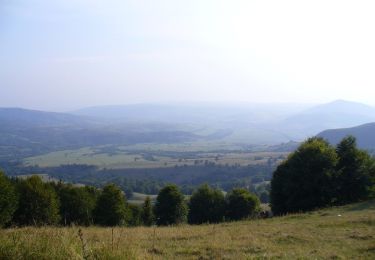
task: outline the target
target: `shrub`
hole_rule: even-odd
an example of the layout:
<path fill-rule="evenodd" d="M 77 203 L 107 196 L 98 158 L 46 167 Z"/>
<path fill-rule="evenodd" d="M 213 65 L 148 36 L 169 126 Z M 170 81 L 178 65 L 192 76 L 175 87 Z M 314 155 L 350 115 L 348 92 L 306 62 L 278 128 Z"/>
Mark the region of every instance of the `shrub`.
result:
<path fill-rule="evenodd" d="M 223 193 L 217 189 L 213 189 L 206 184 L 198 188 L 192 195 L 190 199 L 189 206 L 188 222 L 192 224 L 211 223 L 215 223 L 223 221 L 225 210 L 225 199 Z"/>
<path fill-rule="evenodd" d="M 229 192 L 226 197 L 227 205 L 227 218 L 231 220 L 239 220 L 251 217 L 255 215 L 260 209 L 260 202 L 257 196 L 251 193 L 245 189 L 237 188 Z"/>

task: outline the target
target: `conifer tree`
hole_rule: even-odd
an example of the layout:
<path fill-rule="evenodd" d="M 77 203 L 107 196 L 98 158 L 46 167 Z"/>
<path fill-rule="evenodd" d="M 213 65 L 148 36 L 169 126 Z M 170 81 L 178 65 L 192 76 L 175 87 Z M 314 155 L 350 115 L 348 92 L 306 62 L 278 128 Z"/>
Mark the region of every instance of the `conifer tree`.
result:
<path fill-rule="evenodd" d="M 151 200 L 149 196 L 148 195 L 145 199 L 142 209 L 142 218 L 143 224 L 147 226 L 151 226 L 152 225 L 154 221 L 154 217 L 153 212 Z"/>
<path fill-rule="evenodd" d="M 94 218 L 96 223 L 100 225 L 107 226 L 113 226 L 126 225 L 129 219 L 129 211 L 126 205 L 125 195 L 123 193 L 118 187 L 113 184 L 107 184 L 103 189 L 103 190 L 99 196 L 96 207 L 94 211 Z"/>

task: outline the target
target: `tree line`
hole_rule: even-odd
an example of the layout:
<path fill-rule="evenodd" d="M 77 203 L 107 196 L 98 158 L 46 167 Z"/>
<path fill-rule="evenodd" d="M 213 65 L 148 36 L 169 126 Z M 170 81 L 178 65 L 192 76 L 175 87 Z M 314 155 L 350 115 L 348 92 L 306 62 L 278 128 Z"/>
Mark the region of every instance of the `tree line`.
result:
<path fill-rule="evenodd" d="M 33 176 L 27 179 L 9 178 L 0 172 L 0 226 L 51 225 L 96 225 L 107 226 L 172 225 L 186 222 L 191 224 L 212 223 L 240 220 L 257 216 L 260 210 L 260 203 L 258 197 L 246 189 L 234 188 L 225 194 L 220 189 L 202 185 L 193 192 L 189 199 L 185 197 L 177 186 L 172 184 L 164 186 L 159 192 L 154 205 L 148 196 L 141 206 L 127 202 L 125 193 L 116 184 L 107 184 L 101 189 L 90 186 L 78 187 L 60 182 L 43 182 L 39 176 Z M 277 215 L 311 210 L 322 207 L 333 205 L 341 205 L 369 199 L 375 197 L 375 160 L 368 152 L 358 149 L 354 137 L 349 136 L 345 138 L 335 147 L 320 138 L 311 138 L 301 144 L 295 152 L 291 153 L 287 159 L 278 166 L 271 179 L 270 202 L 273 213 Z M 262 191 L 266 191 L 267 187 L 262 187 Z"/>
<path fill-rule="evenodd" d="M 271 190 L 270 197 L 271 207 L 274 214 L 282 214 L 307 211 L 322 207 L 334 205 L 343 205 L 369 199 L 375 197 L 375 159 L 367 152 L 357 148 L 356 140 L 352 135 L 345 138 L 335 147 L 331 145 L 326 141 L 320 138 L 315 137 L 309 139 L 300 145 L 296 151 L 289 155 L 288 159 L 279 165 L 273 175 L 271 183 Z"/>
<path fill-rule="evenodd" d="M 57 167 L 50 167 L 26 166 L 15 163 L 4 164 L 0 162 L 0 167 L 4 169 L 8 176 L 26 175 L 32 172 L 42 174 L 46 174 L 56 179 L 71 183 L 81 183 L 89 186 L 102 187 L 108 183 L 113 183 L 120 187 L 126 194 L 129 200 L 133 192 L 147 194 L 157 194 L 167 183 L 172 183 L 177 184 L 183 194 L 190 195 L 203 183 L 207 183 L 224 191 L 228 192 L 234 188 L 245 187 L 252 192 L 257 194 L 263 203 L 267 203 L 270 189 L 267 184 L 271 181 L 273 171 L 277 168 L 276 159 L 282 158 L 274 158 L 265 164 L 262 163 L 254 165 L 241 166 L 229 165 L 204 165 L 152 168 L 120 169 L 103 169 L 95 166 L 78 164 L 66 165 L 61 165 Z"/>
<path fill-rule="evenodd" d="M 117 186 L 113 184 L 107 184 L 101 189 L 90 186 L 75 187 L 71 184 L 50 182 L 43 182 L 39 176 L 35 175 L 25 179 L 9 178 L 0 172 L 0 226 L 4 227 L 11 226 L 17 226 L 68 225 L 79 225 L 88 226 L 92 225 L 109 226 L 168 225 L 187 223 L 193 224 L 210 223 L 216 223 L 228 220 L 233 221 L 253 217 L 259 212 L 260 206 L 259 200 L 255 195 L 244 189 L 234 189 L 225 195 L 221 190 L 213 188 L 208 185 L 201 185 L 187 200 L 176 185 L 167 185 L 161 189 L 154 204 L 148 196 L 142 205 L 137 205 L 127 202 L 125 193 Z"/>

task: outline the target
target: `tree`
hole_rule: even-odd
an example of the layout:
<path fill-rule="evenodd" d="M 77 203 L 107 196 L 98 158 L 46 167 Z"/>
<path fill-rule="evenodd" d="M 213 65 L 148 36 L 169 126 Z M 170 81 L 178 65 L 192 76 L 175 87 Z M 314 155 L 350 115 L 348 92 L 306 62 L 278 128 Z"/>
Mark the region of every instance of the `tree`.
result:
<path fill-rule="evenodd" d="M 272 211 L 276 214 L 284 214 L 288 212 L 294 212 L 311 210 L 315 208 L 327 205 L 332 202 L 334 188 L 332 180 L 338 160 L 336 152 L 334 148 L 330 146 L 327 142 L 320 138 L 310 138 L 299 146 L 297 150 L 288 157 L 288 159 L 279 165 L 273 175 L 271 183 L 271 192 L 270 196 Z"/>
<path fill-rule="evenodd" d="M 14 187 L 7 177 L 5 176 L 3 172 L 0 171 L 0 227 L 2 227 L 10 222 L 13 216 L 13 215 L 17 208 L 18 204 L 18 200 L 16 192 Z"/>
<path fill-rule="evenodd" d="M 370 189 L 373 184 L 371 181 L 371 174 L 374 168 L 374 160 L 368 153 L 357 148 L 356 140 L 352 135 L 345 138 L 338 144 L 336 149 L 339 159 L 336 169 L 335 181 L 336 193 L 336 200 L 338 204 L 343 204 L 355 202 L 369 197 Z"/>
<path fill-rule="evenodd" d="M 199 187 L 192 195 L 190 199 L 189 206 L 188 222 L 192 224 L 211 223 L 217 223 L 223 220 L 225 212 L 225 200 L 224 195 L 221 191 L 217 189 L 213 189 L 206 184 Z"/>
<path fill-rule="evenodd" d="M 62 187 L 58 191 L 60 199 L 60 212 L 62 219 L 62 223 L 66 225 L 74 223 L 80 225 L 87 225 L 93 224 L 93 211 L 95 207 L 97 198 L 95 193 L 90 192 L 90 188 L 86 187 L 74 187 L 71 185 L 66 185 L 62 184 Z"/>
<path fill-rule="evenodd" d="M 118 187 L 113 184 L 107 184 L 103 189 L 103 190 L 99 196 L 96 207 L 94 211 L 94 219 L 97 224 L 105 226 L 112 226 L 125 225 L 129 217 L 129 212 L 126 205 L 125 197 L 123 193 Z"/>
<path fill-rule="evenodd" d="M 227 215 L 228 219 L 233 220 L 239 220 L 247 218 L 252 216 L 259 211 L 260 207 L 260 202 L 257 196 L 249 192 L 248 190 L 240 188 L 236 188 L 229 192 L 226 197 L 227 203 Z"/>
<path fill-rule="evenodd" d="M 185 202 L 183 194 L 181 193 L 176 185 L 168 185 L 161 189 L 157 197 L 155 207 L 155 211 L 156 223 L 159 225 L 169 225 L 182 223 L 186 221 L 187 213 L 187 206 Z"/>
<path fill-rule="evenodd" d="M 142 208 L 140 205 L 132 204 L 128 203 L 130 204 L 127 205 L 129 209 L 129 216 L 128 225 L 131 226 L 138 226 L 142 225 L 143 221 L 142 220 Z"/>
<path fill-rule="evenodd" d="M 59 201 L 55 191 L 50 183 L 43 183 L 39 176 L 35 175 L 27 179 L 19 181 L 17 185 L 19 194 L 19 207 L 15 213 L 15 217 L 16 221 L 19 225 L 48 225 L 57 224 L 60 219 L 59 210 Z"/>
<path fill-rule="evenodd" d="M 147 226 L 151 226 L 152 225 L 154 221 L 154 217 L 153 212 L 151 200 L 149 196 L 148 195 L 145 199 L 142 209 L 142 220 L 143 224 Z"/>

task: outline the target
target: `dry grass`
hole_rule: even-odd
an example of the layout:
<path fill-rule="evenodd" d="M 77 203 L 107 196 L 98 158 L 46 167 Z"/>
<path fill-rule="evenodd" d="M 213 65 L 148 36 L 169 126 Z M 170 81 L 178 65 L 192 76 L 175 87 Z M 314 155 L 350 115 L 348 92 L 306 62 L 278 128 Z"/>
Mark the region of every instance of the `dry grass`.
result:
<path fill-rule="evenodd" d="M 375 259 L 375 201 L 343 207 L 318 211 L 306 214 L 299 214 L 264 220 L 246 221 L 213 225 L 148 228 L 144 227 L 132 228 L 102 228 L 96 227 L 84 228 L 80 231 L 80 227 L 62 228 L 45 227 L 41 228 L 26 228 L 2 230 L 0 234 L 0 259 L 231 259 L 276 258 L 293 259 L 297 258 L 320 259 Z"/>

